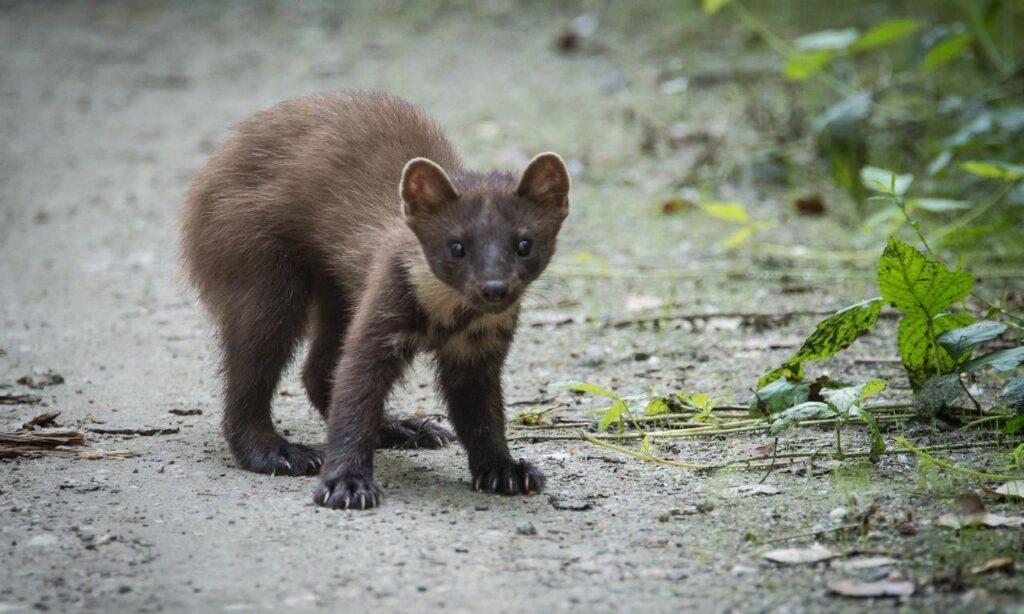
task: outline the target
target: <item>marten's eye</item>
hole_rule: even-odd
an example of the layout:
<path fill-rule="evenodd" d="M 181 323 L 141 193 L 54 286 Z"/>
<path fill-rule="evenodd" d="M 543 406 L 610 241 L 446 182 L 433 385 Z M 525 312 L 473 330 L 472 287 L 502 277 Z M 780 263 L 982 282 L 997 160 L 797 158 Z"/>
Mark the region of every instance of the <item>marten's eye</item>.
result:
<path fill-rule="evenodd" d="M 532 244 L 532 240 L 523 238 L 519 240 L 516 245 L 516 251 L 517 255 L 521 257 L 525 257 L 529 256 L 531 250 Z"/>
<path fill-rule="evenodd" d="M 465 249 L 463 244 L 459 241 L 454 241 L 450 243 L 449 250 L 452 257 L 457 258 L 461 258 L 465 256 Z"/>

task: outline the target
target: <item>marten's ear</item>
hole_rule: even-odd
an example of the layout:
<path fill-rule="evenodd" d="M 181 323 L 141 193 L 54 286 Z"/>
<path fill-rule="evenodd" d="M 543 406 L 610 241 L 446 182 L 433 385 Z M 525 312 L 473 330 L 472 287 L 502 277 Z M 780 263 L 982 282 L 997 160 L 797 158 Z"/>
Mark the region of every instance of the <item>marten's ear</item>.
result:
<path fill-rule="evenodd" d="M 537 155 L 531 160 L 521 175 L 516 191 L 516 195 L 530 200 L 543 206 L 554 208 L 563 215 L 567 215 L 569 206 L 570 177 L 565 164 L 561 157 L 554 153 L 548 152 Z"/>
<path fill-rule="evenodd" d="M 409 161 L 404 168 L 400 190 L 404 205 L 405 216 L 409 218 L 433 212 L 446 203 L 457 199 L 458 195 L 449 177 L 443 169 L 435 163 L 425 158 L 419 157 Z"/>

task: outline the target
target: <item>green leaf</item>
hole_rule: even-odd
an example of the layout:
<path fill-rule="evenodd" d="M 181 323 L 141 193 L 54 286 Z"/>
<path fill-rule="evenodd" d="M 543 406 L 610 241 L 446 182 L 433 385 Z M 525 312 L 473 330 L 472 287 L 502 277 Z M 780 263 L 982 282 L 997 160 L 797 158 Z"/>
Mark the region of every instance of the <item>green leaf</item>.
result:
<path fill-rule="evenodd" d="M 960 34 L 945 39 L 934 46 L 928 51 L 923 61 L 923 68 L 926 73 L 934 71 L 960 56 L 965 52 L 972 40 L 971 36 L 967 34 Z"/>
<path fill-rule="evenodd" d="M 730 2 L 730 0 L 703 0 L 703 9 L 706 15 L 713 15 Z"/>
<path fill-rule="evenodd" d="M 778 379 L 758 389 L 751 410 L 751 414 L 773 414 L 777 413 L 808 400 L 815 382 L 793 381 L 785 379 Z"/>
<path fill-rule="evenodd" d="M 914 179 L 914 175 L 910 174 L 899 175 L 889 170 L 871 166 L 865 166 L 860 170 L 860 175 L 862 183 L 867 189 L 879 192 L 901 196 L 908 190 Z"/>
<path fill-rule="evenodd" d="M 1009 435 L 1015 435 L 1024 430 L 1024 413 L 1019 413 L 1009 420 L 1002 430 L 1003 433 Z"/>
<path fill-rule="evenodd" d="M 936 338 L 956 362 L 960 360 L 963 355 L 982 343 L 998 337 L 1007 329 L 1006 325 L 998 322 L 988 321 L 979 322 L 941 334 Z"/>
<path fill-rule="evenodd" d="M 974 319 L 967 313 L 955 313 L 941 314 L 933 318 L 921 311 L 915 310 L 906 314 L 899 322 L 897 338 L 900 355 L 912 387 L 917 390 L 932 376 L 950 372 L 955 364 L 948 352 L 938 343 L 936 337 L 941 334 L 972 323 Z"/>
<path fill-rule="evenodd" d="M 1020 414 L 1024 415 L 1024 374 L 1010 381 L 1000 395 L 1000 401 L 1004 403 L 1011 409 Z"/>
<path fill-rule="evenodd" d="M 918 311 L 933 317 L 967 296 L 973 287 L 974 280 L 972 275 L 965 271 L 951 271 L 943 264 L 932 259 L 911 246 L 891 236 L 878 265 L 878 281 L 882 296 L 894 306 L 907 312 Z"/>
<path fill-rule="evenodd" d="M 907 200 L 908 208 L 919 208 L 930 212 L 937 213 L 969 209 L 971 204 L 967 201 L 951 199 L 931 198 L 913 198 Z"/>
<path fill-rule="evenodd" d="M 581 392 L 614 399 L 618 400 L 620 397 L 615 393 L 590 383 L 579 381 L 575 381 L 564 384 L 565 388 L 572 391 Z"/>
<path fill-rule="evenodd" d="M 854 406 L 851 411 L 851 417 L 856 417 L 869 427 L 870 435 L 870 440 L 869 459 L 876 462 L 886 448 L 876 419 L 868 412 L 859 407 Z"/>
<path fill-rule="evenodd" d="M 677 395 L 681 402 L 694 408 L 702 410 L 707 410 L 712 401 L 709 395 L 702 393 L 694 393 L 696 394 Z"/>
<path fill-rule="evenodd" d="M 798 404 L 787 409 L 780 413 L 772 423 L 770 429 L 771 435 L 776 435 L 802 421 L 835 418 L 835 411 L 825 403 L 813 401 Z"/>
<path fill-rule="evenodd" d="M 740 247 L 749 240 L 757 229 L 757 225 L 751 224 L 741 228 L 719 243 L 723 249 L 732 249 Z"/>
<path fill-rule="evenodd" d="M 751 221 L 744 206 L 738 203 L 724 202 L 704 202 L 698 205 L 706 213 L 711 216 L 719 219 L 732 222 L 745 223 Z"/>
<path fill-rule="evenodd" d="M 670 413 L 671 409 L 664 397 L 655 397 L 648 402 L 643 413 L 648 416 L 652 416 L 666 413 Z"/>
<path fill-rule="evenodd" d="M 959 371 L 967 373 L 974 372 L 985 367 L 991 367 L 1001 371 L 1009 371 L 1024 363 L 1024 346 L 1020 346 L 1015 348 L 1000 350 L 974 358 L 968 361 L 959 367 Z"/>
<path fill-rule="evenodd" d="M 853 45 L 853 49 L 859 51 L 867 50 L 891 44 L 903 39 L 917 30 L 921 24 L 917 21 L 910 19 L 893 19 L 882 23 L 864 33 Z"/>
<path fill-rule="evenodd" d="M 798 38 L 793 41 L 794 46 L 801 51 L 836 50 L 844 50 L 860 38 L 859 31 L 855 28 L 848 28 L 846 29 L 837 29 L 825 30 L 805 35 Z"/>
<path fill-rule="evenodd" d="M 861 401 L 884 390 L 886 384 L 883 380 L 873 379 L 857 386 L 851 386 L 835 389 L 826 389 L 822 391 L 822 397 L 841 415 L 850 415 L 858 409 Z"/>
<path fill-rule="evenodd" d="M 960 168 L 968 172 L 982 177 L 1007 181 L 1016 181 L 1024 178 L 1024 166 L 1011 164 L 995 161 L 968 161 L 960 164 Z"/>
<path fill-rule="evenodd" d="M 954 156 L 954 152 L 950 149 L 945 149 L 936 156 L 929 164 L 927 168 L 928 175 L 936 175 L 946 168 Z"/>
<path fill-rule="evenodd" d="M 628 407 L 624 401 L 618 400 L 610 407 L 603 411 L 597 412 L 599 417 L 598 428 L 601 430 L 606 430 L 613 424 L 621 422 L 624 413 L 628 412 Z"/>
<path fill-rule="evenodd" d="M 836 57 L 836 52 L 829 50 L 819 50 L 815 51 L 800 51 L 792 53 L 788 56 L 783 72 L 786 79 L 793 81 L 805 81 L 819 72 Z"/>
<path fill-rule="evenodd" d="M 873 103 L 871 91 L 863 90 L 855 92 L 831 106 L 813 120 L 812 127 L 815 133 L 842 141 L 854 138 L 860 126 L 870 115 Z"/>
<path fill-rule="evenodd" d="M 831 357 L 846 348 L 874 325 L 883 306 L 884 300 L 877 298 L 850 306 L 819 322 L 814 331 L 795 354 L 785 361 L 781 367 L 763 376 L 757 385 L 762 388 L 771 382 L 783 377 L 802 378 L 803 363 L 821 360 Z"/>

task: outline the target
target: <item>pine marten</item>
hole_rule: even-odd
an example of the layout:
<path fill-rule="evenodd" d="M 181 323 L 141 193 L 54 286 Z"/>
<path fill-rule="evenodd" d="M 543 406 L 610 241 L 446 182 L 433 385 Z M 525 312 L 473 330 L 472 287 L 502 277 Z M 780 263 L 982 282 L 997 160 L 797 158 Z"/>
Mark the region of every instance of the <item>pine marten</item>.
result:
<path fill-rule="evenodd" d="M 467 453 L 473 489 L 508 494 L 541 492 L 546 478 L 533 464 L 512 458 L 506 443 L 501 372 L 515 333 L 524 289 L 542 273 L 555 251 L 557 236 L 569 209 L 570 176 L 562 159 L 552 152 L 535 156 L 520 174 L 468 171 L 442 130 L 422 110 L 388 94 L 348 90 L 291 100 L 244 120 L 199 172 L 189 193 L 182 228 L 183 252 L 191 278 L 216 323 L 223 352 L 224 398 L 223 432 L 234 458 L 243 469 L 271 475 L 321 475 L 313 502 L 329 508 L 372 508 L 381 502 L 382 490 L 372 477 L 375 447 L 442 447 L 454 438 L 446 428 L 426 420 L 386 416 L 384 403 L 415 355 L 427 351 L 435 359 L 438 389 L 446 401 L 449 419 Z M 275 388 L 296 347 L 306 334 L 311 344 L 301 377 L 310 401 L 327 422 L 326 453 L 286 440 L 274 427 L 270 411 Z"/>

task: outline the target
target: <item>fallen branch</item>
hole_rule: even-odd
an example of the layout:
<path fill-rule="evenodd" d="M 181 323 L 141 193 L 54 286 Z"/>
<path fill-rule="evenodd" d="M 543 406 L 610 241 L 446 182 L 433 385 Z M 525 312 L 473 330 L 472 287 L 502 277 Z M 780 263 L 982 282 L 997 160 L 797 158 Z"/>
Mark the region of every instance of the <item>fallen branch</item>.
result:
<path fill-rule="evenodd" d="M 25 432 L 0 432 L 0 444 L 5 444 L 9 446 L 26 446 L 47 447 L 83 445 L 86 443 L 85 435 L 81 430 L 67 429 L 51 430 Z"/>

